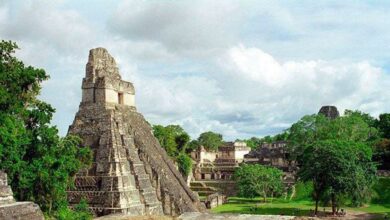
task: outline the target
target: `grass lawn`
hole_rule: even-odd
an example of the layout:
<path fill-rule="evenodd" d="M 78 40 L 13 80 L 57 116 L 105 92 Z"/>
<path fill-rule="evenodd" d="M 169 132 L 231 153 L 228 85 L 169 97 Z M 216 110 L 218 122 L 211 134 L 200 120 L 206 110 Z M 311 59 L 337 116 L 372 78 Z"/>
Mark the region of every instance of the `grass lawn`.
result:
<path fill-rule="evenodd" d="M 271 202 L 269 198 L 265 204 L 260 198 L 251 199 L 235 197 L 230 197 L 227 203 L 211 210 L 214 213 L 231 213 L 254 214 L 288 215 L 301 216 L 308 216 L 314 209 L 314 203 L 311 201 L 287 201 L 283 199 L 275 199 Z M 357 211 L 371 213 L 386 214 L 386 213 L 390 214 L 390 205 L 385 205 L 373 204 L 367 207 L 357 208 L 345 208 L 347 212 L 352 210 Z M 330 212 L 331 208 L 326 206 L 326 211 Z M 324 207 L 319 207 L 319 211 L 323 211 Z"/>

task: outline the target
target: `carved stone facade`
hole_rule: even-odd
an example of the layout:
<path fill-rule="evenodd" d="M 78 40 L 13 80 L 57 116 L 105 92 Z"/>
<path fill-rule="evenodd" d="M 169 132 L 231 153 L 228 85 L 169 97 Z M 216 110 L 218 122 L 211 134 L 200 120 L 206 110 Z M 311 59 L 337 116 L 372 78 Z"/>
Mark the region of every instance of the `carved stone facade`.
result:
<path fill-rule="evenodd" d="M 258 164 L 275 167 L 280 169 L 286 172 L 291 171 L 292 168 L 291 165 L 287 159 L 287 153 L 286 144 L 288 144 L 284 141 L 275 141 L 277 142 L 268 143 L 264 143 L 262 144 L 257 148 L 251 151 L 249 154 L 245 155 L 245 163 L 254 164 Z"/>
<path fill-rule="evenodd" d="M 39 206 L 31 202 L 16 202 L 13 197 L 13 193 L 11 189 L 8 185 L 7 177 L 6 173 L 0 171 L 0 219 L 10 220 L 15 219 L 43 220 L 44 218 Z"/>
<path fill-rule="evenodd" d="M 235 183 L 232 178 L 234 170 L 244 159 L 245 154 L 249 153 L 250 149 L 244 142 L 226 142 L 221 146 L 220 146 L 216 152 L 205 150 L 203 146 L 198 150 L 191 153 L 191 157 L 196 163 L 193 169 L 193 176 L 190 185 L 191 185 L 191 189 L 197 192 L 202 196 L 206 196 L 218 192 L 229 196 L 234 195 L 236 191 L 235 187 Z"/>
<path fill-rule="evenodd" d="M 86 69 L 86 76 L 83 80 L 82 89 L 82 101 L 73 123 L 70 127 L 68 133 L 77 135 L 81 137 L 85 146 L 89 146 L 93 152 L 93 165 L 87 170 L 81 170 L 77 175 L 75 181 L 75 189 L 68 189 L 68 201 L 72 205 L 79 203 L 82 198 L 86 199 L 91 210 L 98 216 L 115 213 L 123 213 L 133 215 L 143 215 L 148 214 L 159 215 L 163 214 L 170 215 L 178 215 L 184 212 L 204 211 L 204 209 L 197 196 L 189 189 L 170 159 L 153 135 L 151 127 L 141 114 L 136 111 L 134 100 L 134 88 L 132 83 L 121 80 L 115 61 L 104 48 L 91 49 Z"/>

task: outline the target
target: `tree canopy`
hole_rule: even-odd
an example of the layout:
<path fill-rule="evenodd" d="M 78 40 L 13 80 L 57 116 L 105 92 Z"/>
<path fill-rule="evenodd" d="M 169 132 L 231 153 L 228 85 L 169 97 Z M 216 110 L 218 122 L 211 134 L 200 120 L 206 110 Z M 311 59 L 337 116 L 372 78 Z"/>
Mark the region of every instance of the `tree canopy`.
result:
<path fill-rule="evenodd" d="M 183 128 L 178 125 L 170 125 L 166 126 L 158 125 L 153 125 L 153 132 L 155 136 L 159 141 L 161 146 L 165 149 L 167 153 L 173 160 L 177 162 L 179 171 L 181 172 L 183 176 L 187 176 L 190 174 L 192 167 L 192 161 L 190 157 L 186 154 L 188 145 L 189 146 L 190 136 L 185 132 Z"/>
<path fill-rule="evenodd" d="M 165 149 L 169 156 L 174 157 L 178 156 L 181 152 L 184 152 L 190 139 L 190 136 L 185 132 L 183 128 L 178 125 L 170 125 L 163 127 L 165 126 L 159 125 L 154 125 L 153 127 L 153 131 L 154 135 L 159 141 L 162 147 Z"/>
<path fill-rule="evenodd" d="M 239 167 L 235 169 L 234 178 L 238 187 L 240 196 L 251 198 L 258 196 L 262 196 L 265 203 L 266 197 L 271 197 L 279 195 L 282 193 L 283 189 L 282 177 L 283 173 L 282 171 L 276 168 L 263 166 L 258 164 L 252 165 L 243 164 Z"/>
<path fill-rule="evenodd" d="M 202 133 L 201 133 L 199 137 L 198 138 L 198 143 L 203 146 L 208 150 L 215 151 L 219 149 L 217 148 L 223 144 L 223 138 L 221 134 L 215 133 L 211 131 L 206 132 Z"/>
<path fill-rule="evenodd" d="M 378 126 L 378 127 L 384 138 L 390 139 L 390 113 L 384 113 L 379 115 Z"/>
<path fill-rule="evenodd" d="M 301 180 L 308 182 L 313 182 L 314 192 L 313 196 L 316 202 L 316 212 L 319 200 L 331 200 L 333 213 L 336 209 L 340 204 L 341 198 L 346 197 L 351 198 L 354 204 L 359 205 L 366 200 L 372 186 L 376 171 L 374 163 L 371 162 L 372 152 L 370 147 L 363 143 L 358 143 L 351 141 L 343 141 L 332 139 L 334 140 L 327 140 L 314 142 L 304 150 L 298 174 Z"/>
<path fill-rule="evenodd" d="M 236 139 L 236 141 L 242 141 L 246 143 L 248 147 L 252 148 L 250 149 L 255 149 L 265 143 L 270 143 L 278 141 L 286 141 L 288 137 L 289 133 L 284 131 L 283 133 L 277 134 L 273 136 L 268 135 L 261 138 L 256 137 L 252 137 L 249 139 Z"/>
<path fill-rule="evenodd" d="M 78 137 L 70 136 L 63 138 L 59 137 L 57 128 L 49 124 L 56 109 L 37 98 L 41 88 L 40 83 L 49 78 L 45 71 L 31 66 L 25 66 L 23 62 L 17 59 L 14 55 L 17 45 L 10 41 L 0 41 L 0 168 L 8 174 L 10 184 L 17 200 L 30 200 L 39 204 L 42 210 L 50 215 L 54 215 L 57 211 L 67 206 L 65 190 L 73 185 L 73 177 L 80 168 L 87 167 L 91 161 L 91 153 L 88 148 L 80 147 L 80 141 Z"/>
<path fill-rule="evenodd" d="M 331 199 L 333 210 L 340 204 L 340 197 L 350 197 L 357 206 L 369 198 L 369 189 L 373 183 L 375 178 L 376 167 L 372 161 L 372 151 L 371 146 L 374 140 L 378 139 L 378 133 L 377 129 L 369 125 L 374 125 L 372 118 L 358 111 L 351 111 L 347 110 L 344 116 L 332 120 L 320 114 L 316 115 L 305 116 L 289 128 L 288 147 L 290 154 L 290 159 L 297 161 L 300 168 L 298 175 L 303 181 L 312 181 L 314 186 L 314 192 L 313 197 L 316 202 L 316 211 L 319 200 Z"/>

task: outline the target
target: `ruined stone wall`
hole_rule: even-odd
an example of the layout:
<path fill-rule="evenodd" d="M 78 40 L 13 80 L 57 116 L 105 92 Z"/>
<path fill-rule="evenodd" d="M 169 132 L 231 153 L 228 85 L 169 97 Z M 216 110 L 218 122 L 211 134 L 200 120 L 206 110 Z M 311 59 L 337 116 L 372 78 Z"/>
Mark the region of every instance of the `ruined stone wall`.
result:
<path fill-rule="evenodd" d="M 204 162 L 214 162 L 218 154 L 218 152 L 211 152 L 205 151 L 201 151 L 199 155 L 200 155 L 200 159 L 199 157 L 201 163 Z"/>
<path fill-rule="evenodd" d="M 44 219 L 43 215 L 38 205 L 37 205 L 32 202 L 16 202 L 13 197 L 13 193 L 11 189 L 8 185 L 7 177 L 6 173 L 0 171 L 0 219 L 8 220 L 17 219 L 40 220 Z"/>
<path fill-rule="evenodd" d="M 239 149 L 234 152 L 234 157 L 237 162 L 241 163 L 244 159 L 244 155 L 248 154 L 250 152 L 250 148 L 246 148 L 248 149 Z"/>

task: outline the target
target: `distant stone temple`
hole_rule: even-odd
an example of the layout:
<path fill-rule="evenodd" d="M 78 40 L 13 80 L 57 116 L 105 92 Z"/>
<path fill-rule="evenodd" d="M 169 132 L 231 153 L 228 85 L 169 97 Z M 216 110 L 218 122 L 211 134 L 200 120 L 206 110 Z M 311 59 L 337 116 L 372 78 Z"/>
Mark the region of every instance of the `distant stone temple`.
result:
<path fill-rule="evenodd" d="M 245 154 L 244 162 L 247 164 L 260 164 L 266 166 L 274 167 L 279 169 L 283 171 L 284 173 L 283 177 L 283 181 L 286 186 L 290 186 L 294 184 L 295 180 L 294 176 L 296 169 L 296 164 L 293 162 L 288 160 L 288 155 L 286 147 L 287 147 L 287 141 L 276 141 L 271 143 L 264 143 L 246 155 Z"/>
<path fill-rule="evenodd" d="M 337 111 L 337 107 L 333 106 L 322 106 L 318 113 L 318 114 L 322 114 L 326 117 L 330 119 L 334 119 L 338 117 L 339 117 L 339 114 L 340 116 L 338 109 Z"/>
<path fill-rule="evenodd" d="M 38 205 L 31 202 L 16 202 L 13 196 L 12 188 L 8 185 L 7 174 L 0 170 L 0 219 L 9 220 L 17 219 L 23 220 L 21 219 L 36 220 L 44 220 L 44 217 Z"/>
<path fill-rule="evenodd" d="M 82 83 L 82 100 L 73 123 L 69 128 L 68 134 L 79 135 L 82 139 L 82 145 L 90 147 L 93 152 L 93 165 L 88 169 L 80 170 L 75 179 L 75 189 L 68 189 L 68 202 L 73 206 L 79 203 L 81 199 L 85 199 L 93 213 L 98 216 L 115 213 L 123 213 L 131 215 L 144 215 L 148 214 L 159 215 L 165 214 L 174 216 L 186 212 L 204 211 L 204 209 L 197 196 L 189 188 L 167 154 L 153 135 L 151 127 L 141 114 L 136 111 L 134 98 L 135 94 L 133 84 L 122 80 L 114 58 L 103 48 L 91 49 L 86 67 L 86 75 Z"/>
<path fill-rule="evenodd" d="M 275 167 L 280 169 L 284 171 L 289 171 L 290 167 L 290 165 L 287 159 L 287 155 L 286 146 L 287 142 L 285 141 L 275 141 L 277 142 L 268 143 L 264 143 L 257 148 L 251 151 L 249 154 L 245 155 L 245 163 L 256 164 L 260 164 Z"/>
<path fill-rule="evenodd" d="M 235 182 L 232 178 L 235 169 L 242 163 L 249 164 L 258 164 L 277 168 L 283 171 L 283 182 L 286 188 L 290 187 L 294 184 L 296 179 L 295 176 L 298 168 L 296 162 L 288 160 L 287 141 L 276 141 L 271 143 L 264 143 L 252 150 L 243 142 L 227 142 L 218 148 L 218 151 L 207 151 L 202 145 L 198 150 L 191 153 L 191 157 L 195 161 L 196 165 L 193 169 L 193 176 L 190 183 L 191 189 L 197 192 L 201 196 L 206 196 L 213 195 L 216 193 L 220 193 L 224 195 L 231 196 L 235 195 L 237 191 L 236 189 Z M 322 106 L 318 114 L 322 114 L 331 119 L 339 118 L 339 112 L 335 106 Z"/>
<path fill-rule="evenodd" d="M 198 150 L 191 153 L 191 157 L 196 163 L 193 169 L 193 176 L 190 184 L 192 190 L 198 192 L 200 196 L 206 196 L 218 192 L 228 195 L 234 195 L 236 191 L 234 181 L 231 179 L 234 173 L 234 169 L 240 165 L 244 160 L 244 155 L 250 153 L 250 148 L 246 146 L 246 142 L 225 142 L 222 146 L 218 147 L 218 151 L 207 151 L 202 145 Z"/>

